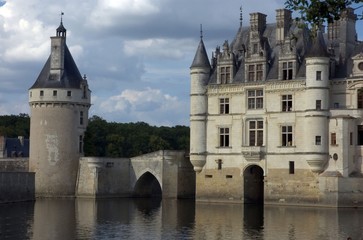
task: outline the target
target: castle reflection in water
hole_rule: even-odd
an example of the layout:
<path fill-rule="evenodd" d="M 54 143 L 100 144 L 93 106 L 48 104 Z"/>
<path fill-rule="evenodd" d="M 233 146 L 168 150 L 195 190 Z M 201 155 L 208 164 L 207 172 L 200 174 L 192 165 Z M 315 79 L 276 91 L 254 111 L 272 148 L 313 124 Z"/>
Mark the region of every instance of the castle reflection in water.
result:
<path fill-rule="evenodd" d="M 192 200 L 144 199 L 102 199 L 98 200 L 84 199 L 39 199 L 35 202 L 7 204 L 0 205 L 0 239 L 132 239 L 286 239 L 345 239 L 349 236 L 353 239 L 363 239 L 363 210 L 351 208 L 344 209 L 328 208 L 314 208 L 228 204 L 196 203 Z"/>

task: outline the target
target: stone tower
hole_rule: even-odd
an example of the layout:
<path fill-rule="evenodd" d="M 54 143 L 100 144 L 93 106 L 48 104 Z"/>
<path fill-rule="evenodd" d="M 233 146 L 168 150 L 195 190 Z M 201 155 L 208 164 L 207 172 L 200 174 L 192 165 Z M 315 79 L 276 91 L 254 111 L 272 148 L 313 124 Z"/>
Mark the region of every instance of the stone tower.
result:
<path fill-rule="evenodd" d="M 330 59 L 326 49 L 327 49 L 321 32 L 319 29 L 314 40 L 313 38 L 313 43 L 306 56 L 306 86 L 305 109 L 305 129 L 309 129 L 309 131 L 305 131 L 305 150 L 308 164 L 309 164 L 312 171 L 319 173 L 323 171 L 325 165 L 328 160 L 329 144 L 329 128 L 328 120 L 329 114 L 329 64 Z"/>
<path fill-rule="evenodd" d="M 206 124 L 207 104 L 206 87 L 208 83 L 208 79 L 210 75 L 211 68 L 206 51 L 203 41 L 202 36 L 198 47 L 192 64 L 190 68 L 191 80 L 190 99 L 191 103 L 190 108 L 190 160 L 193 165 L 196 172 L 200 172 L 205 164 L 206 162 Z"/>
<path fill-rule="evenodd" d="M 29 170 L 36 173 L 35 189 L 37 197 L 47 197 L 74 196 L 79 159 L 83 154 L 83 139 L 88 121 L 88 112 L 91 100 L 90 92 L 86 78 L 83 79 L 78 69 L 66 44 L 66 31 L 61 20 L 60 26 L 56 29 L 56 36 L 51 37 L 51 53 L 37 79 L 33 85 L 29 90 L 29 101 L 31 118 L 30 131 L 30 145 Z"/>

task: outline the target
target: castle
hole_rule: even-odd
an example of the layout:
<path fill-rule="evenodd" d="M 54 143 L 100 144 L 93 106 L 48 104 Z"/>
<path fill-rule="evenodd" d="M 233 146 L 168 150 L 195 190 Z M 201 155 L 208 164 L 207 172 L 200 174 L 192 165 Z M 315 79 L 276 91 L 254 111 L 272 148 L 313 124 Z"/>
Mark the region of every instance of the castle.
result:
<path fill-rule="evenodd" d="M 51 53 L 38 78 L 29 91 L 29 101 L 31 112 L 29 170 L 35 173 L 35 192 L 38 197 L 76 196 L 81 197 L 119 197 L 160 195 L 173 198 L 194 197 L 199 201 L 228 201 L 233 202 L 344 207 L 348 206 L 363 207 L 363 42 L 357 41 L 355 28 L 356 16 L 351 8 L 342 13 L 341 19 L 329 24 L 326 33 L 321 29 L 312 32 L 293 21 L 289 10 L 280 9 L 276 11 L 276 24 L 266 24 L 266 15 L 259 13 L 250 13 L 250 27 L 242 27 L 242 22 L 234 40 L 230 44 L 226 40 L 221 50 L 218 46 L 209 61 L 202 36 L 190 69 L 191 82 L 190 95 L 190 149 L 189 160 L 183 152 L 161 151 L 129 159 L 112 159 L 93 157 L 83 157 L 83 137 L 86 129 L 91 96 L 86 77 L 82 77 L 66 45 L 66 30 L 61 23 L 51 41 Z"/>
<path fill-rule="evenodd" d="M 276 12 L 276 24 L 266 24 L 266 15 L 259 13 L 250 13 L 250 27 L 242 27 L 242 21 L 235 38 L 230 44 L 226 41 L 221 48 L 217 47 L 209 62 L 202 36 L 190 69 L 191 82 L 190 95 L 190 160 L 196 172 L 196 199 L 208 201 L 235 201 L 249 203 L 290 204 L 336 206 L 363 206 L 363 51 L 363 43 L 357 40 L 355 27 L 356 17 L 352 9 L 348 9 L 342 14 L 341 19 L 328 25 L 326 34 L 323 29 L 311 32 L 292 19 L 291 11 L 279 8 Z"/>

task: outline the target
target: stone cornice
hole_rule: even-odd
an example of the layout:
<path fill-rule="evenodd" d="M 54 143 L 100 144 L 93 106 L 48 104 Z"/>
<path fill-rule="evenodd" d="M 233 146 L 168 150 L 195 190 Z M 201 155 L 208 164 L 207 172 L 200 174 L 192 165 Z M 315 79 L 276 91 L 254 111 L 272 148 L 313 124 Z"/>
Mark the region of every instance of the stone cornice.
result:
<path fill-rule="evenodd" d="M 306 89 L 305 84 L 305 80 L 283 80 L 279 81 L 268 81 L 252 82 L 248 82 L 236 84 L 218 84 L 209 85 L 207 89 L 207 95 L 218 95 L 225 94 L 223 95 L 234 94 L 244 94 L 247 89 L 262 88 L 267 92 L 291 92 L 302 91 Z"/>

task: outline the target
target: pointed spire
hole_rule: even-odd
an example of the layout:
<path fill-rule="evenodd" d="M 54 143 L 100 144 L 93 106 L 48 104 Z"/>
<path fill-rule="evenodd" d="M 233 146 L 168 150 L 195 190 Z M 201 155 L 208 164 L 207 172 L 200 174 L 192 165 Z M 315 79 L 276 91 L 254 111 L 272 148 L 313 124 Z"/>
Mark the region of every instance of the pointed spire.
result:
<path fill-rule="evenodd" d="M 200 35 L 201 41 L 203 38 L 203 33 L 202 24 L 200 24 Z"/>
<path fill-rule="evenodd" d="M 240 11 L 240 27 L 242 27 L 242 23 L 243 19 L 242 14 L 242 6 L 241 4 Z"/>
<path fill-rule="evenodd" d="M 211 68 L 207 54 L 204 44 L 203 39 L 202 25 L 200 25 L 201 27 L 200 34 L 200 42 L 197 49 L 193 62 L 190 68 L 199 67 Z"/>

